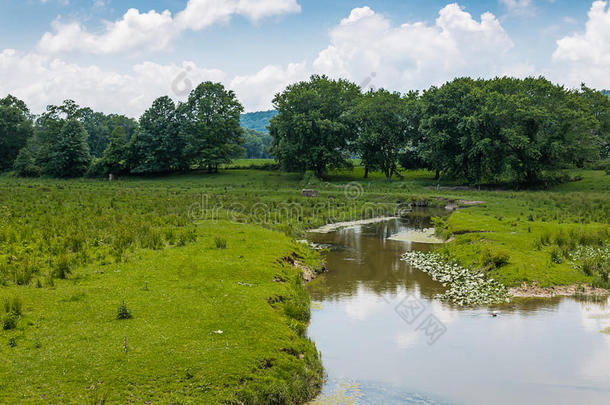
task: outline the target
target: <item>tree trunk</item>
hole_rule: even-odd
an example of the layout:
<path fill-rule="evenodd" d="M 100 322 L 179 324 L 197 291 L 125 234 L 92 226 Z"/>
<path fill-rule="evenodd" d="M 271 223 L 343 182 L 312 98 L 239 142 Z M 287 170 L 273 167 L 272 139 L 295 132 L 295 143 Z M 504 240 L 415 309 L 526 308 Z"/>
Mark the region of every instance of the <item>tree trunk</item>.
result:
<path fill-rule="evenodd" d="M 369 173 L 369 169 L 368 166 L 365 166 L 365 170 L 364 177 L 365 179 L 368 178 Z"/>
<path fill-rule="evenodd" d="M 434 181 L 435 180 L 439 180 L 440 176 L 440 170 L 436 170 L 435 175 Z"/>

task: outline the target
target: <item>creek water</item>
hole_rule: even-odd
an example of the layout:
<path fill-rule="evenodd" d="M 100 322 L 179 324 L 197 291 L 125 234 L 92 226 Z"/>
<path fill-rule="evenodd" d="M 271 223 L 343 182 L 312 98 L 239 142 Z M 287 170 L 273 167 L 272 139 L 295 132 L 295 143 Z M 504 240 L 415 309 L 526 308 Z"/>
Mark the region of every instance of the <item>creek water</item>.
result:
<path fill-rule="evenodd" d="M 320 350 L 328 379 L 321 395 L 314 404 L 610 404 L 610 336 L 600 331 L 610 326 L 610 302 L 587 303 L 568 298 L 538 299 L 519 299 L 495 309 L 500 315 L 493 317 L 490 308 L 460 309 L 434 299 L 444 288 L 424 273 L 400 260 L 401 254 L 410 249 L 429 250 L 430 245 L 388 240 L 391 235 L 410 230 L 429 227 L 430 212 L 416 212 L 409 218 L 390 220 L 373 224 L 354 226 L 329 233 L 309 233 L 308 240 L 329 246 L 326 258 L 328 272 L 308 286 L 313 301 L 311 323 L 307 333 Z"/>

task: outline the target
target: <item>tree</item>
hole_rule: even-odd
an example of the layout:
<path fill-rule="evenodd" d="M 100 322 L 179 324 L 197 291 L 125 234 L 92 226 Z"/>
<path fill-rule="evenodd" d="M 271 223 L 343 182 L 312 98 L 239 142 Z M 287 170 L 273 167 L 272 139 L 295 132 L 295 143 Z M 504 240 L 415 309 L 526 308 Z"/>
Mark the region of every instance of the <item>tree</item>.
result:
<path fill-rule="evenodd" d="M 26 104 L 22 101 L 8 94 L 7 97 L 0 99 L 0 172 L 11 168 L 21 149 L 25 146 L 27 141 L 33 134 L 32 118 Z"/>
<path fill-rule="evenodd" d="M 243 146 L 245 150 L 245 154 L 246 158 L 251 159 L 269 158 L 270 156 L 268 150 L 272 140 L 271 136 L 267 133 L 251 129 L 244 129 L 244 141 Z"/>
<path fill-rule="evenodd" d="M 461 78 L 440 87 L 432 87 L 422 94 L 422 105 L 421 138 L 419 144 L 420 155 L 429 169 L 436 171 L 438 177 L 441 172 L 454 177 L 470 178 L 469 171 L 470 161 L 466 153 L 465 147 L 468 140 L 466 133 L 468 129 L 467 124 L 481 102 L 480 95 L 474 91 L 474 80 L 467 78 Z"/>
<path fill-rule="evenodd" d="M 106 173 L 121 174 L 126 172 L 127 168 L 127 137 L 125 129 L 123 126 L 117 126 L 110 136 L 108 144 L 103 154 L 101 161 L 101 166 Z"/>
<path fill-rule="evenodd" d="M 420 153 L 429 168 L 450 177 L 465 179 L 471 184 L 482 183 L 510 182 L 522 185 L 531 185 L 545 181 L 546 173 L 575 165 L 581 165 L 587 157 L 599 153 L 596 132 L 599 125 L 579 93 L 553 84 L 544 78 L 476 80 L 461 77 L 438 88 L 433 87 L 422 95 L 422 111 Z"/>
<path fill-rule="evenodd" d="M 174 102 L 169 97 L 165 96 L 155 100 L 150 108 L 140 117 L 140 127 L 131 139 L 128 163 L 132 173 L 165 173 L 185 169 L 186 165 L 183 159 L 184 141 L 180 133 L 181 126 Z"/>
<path fill-rule="evenodd" d="M 355 107 L 352 113 L 357 126 L 358 135 L 353 147 L 355 152 L 360 156 L 365 167 L 365 177 L 368 177 L 368 170 L 381 170 L 388 180 L 396 170 L 399 153 L 406 145 L 408 140 L 407 135 L 408 124 L 407 120 L 406 105 L 399 93 L 392 93 L 383 89 L 375 91 L 371 90 L 364 95 Z"/>
<path fill-rule="evenodd" d="M 290 171 L 301 171 L 312 170 L 320 178 L 328 167 L 349 167 L 351 154 L 349 150 L 350 144 L 355 138 L 355 125 L 348 112 L 354 108 L 360 96 L 360 90 L 358 86 L 346 80 L 331 80 L 325 76 L 314 75 L 308 80 L 288 86 L 285 91 L 275 96 L 273 103 L 279 114 L 270 120 L 270 132 L 273 138 L 270 150 L 283 169 Z"/>
<path fill-rule="evenodd" d="M 89 135 L 88 139 L 88 143 L 92 157 L 101 157 L 108 144 L 110 135 L 112 130 L 109 125 L 109 120 L 107 116 L 100 112 L 95 112 L 90 108 L 84 108 L 80 110 L 80 120 Z"/>
<path fill-rule="evenodd" d="M 606 93 L 593 90 L 582 84 L 580 93 L 590 112 L 597 122 L 597 129 L 595 133 L 595 141 L 599 146 L 601 159 L 606 159 L 610 158 L 610 96 L 610 92 L 606 91 Z M 594 157 L 590 156 L 589 159 L 597 160 Z"/>
<path fill-rule="evenodd" d="M 84 175 L 88 168 L 91 161 L 87 139 L 87 133 L 82 124 L 75 119 L 67 119 L 60 132 L 56 143 L 50 145 L 49 150 L 49 159 L 43 169 L 45 174 L 56 177 L 76 177 Z"/>
<path fill-rule="evenodd" d="M 36 164 L 35 160 L 31 153 L 30 148 L 26 147 L 22 148 L 14 162 L 13 168 L 18 176 L 25 177 L 36 177 L 41 175 L 41 169 Z"/>
<path fill-rule="evenodd" d="M 219 83 L 205 82 L 196 87 L 189 96 L 188 101 L 180 106 L 179 110 L 186 142 L 186 146 L 184 155 L 189 164 L 196 167 L 204 167 L 211 171 L 217 171 L 220 164 L 230 163 L 232 159 L 238 157 L 243 153 L 242 142 L 243 129 L 240 125 L 240 115 L 243 111 L 243 107 L 237 99 L 234 92 L 227 90 Z"/>

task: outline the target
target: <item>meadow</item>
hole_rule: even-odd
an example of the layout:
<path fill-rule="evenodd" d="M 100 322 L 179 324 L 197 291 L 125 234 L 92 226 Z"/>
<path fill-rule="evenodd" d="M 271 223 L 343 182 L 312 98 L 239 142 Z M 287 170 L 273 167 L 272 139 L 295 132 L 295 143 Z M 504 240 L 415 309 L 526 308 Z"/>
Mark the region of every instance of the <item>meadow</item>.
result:
<path fill-rule="evenodd" d="M 452 241 L 438 251 L 468 268 L 485 273 L 508 287 L 526 282 L 546 286 L 586 283 L 608 288 L 608 258 L 575 254 L 587 250 L 606 252 L 610 235 L 610 176 L 599 170 L 571 172 L 578 180 L 545 190 L 511 191 L 496 189 L 471 189 L 433 180 L 433 172 L 405 171 L 402 179 L 388 181 L 375 172 L 363 180 L 363 168 L 331 172 L 324 182 L 312 176 L 243 168 L 247 164 L 263 167 L 270 162 L 239 162 L 217 174 L 193 173 L 151 178 L 120 178 L 116 181 L 0 178 L 0 314 L 3 326 L 0 332 L 0 402 L 103 403 L 302 403 L 317 393 L 324 377 L 319 354 L 305 335 L 310 303 L 295 260 L 320 272 L 323 264 L 319 255 L 293 240 L 302 238 L 306 230 L 330 222 L 393 214 L 412 205 L 445 206 L 448 202 L 481 201 L 435 221 L 438 233 Z M 301 197 L 303 187 L 319 190 L 318 198 Z"/>

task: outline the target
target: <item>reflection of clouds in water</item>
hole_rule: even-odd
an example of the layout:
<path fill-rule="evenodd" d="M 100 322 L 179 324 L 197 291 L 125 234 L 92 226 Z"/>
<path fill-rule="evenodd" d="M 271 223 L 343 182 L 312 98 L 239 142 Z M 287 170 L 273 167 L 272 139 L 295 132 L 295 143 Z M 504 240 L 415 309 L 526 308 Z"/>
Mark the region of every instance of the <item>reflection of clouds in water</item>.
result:
<path fill-rule="evenodd" d="M 408 291 L 402 286 L 397 286 L 397 293 L 389 293 L 379 294 L 366 287 L 363 283 L 359 283 L 355 291 L 351 296 L 342 298 L 341 302 L 348 317 L 353 320 L 364 321 L 372 315 L 384 311 L 393 311 L 398 304 L 409 295 L 421 299 L 420 287 L 416 285 Z"/>
<path fill-rule="evenodd" d="M 389 306 L 387 302 L 383 300 L 380 296 L 366 288 L 363 284 L 359 284 L 355 292 L 351 297 L 342 299 L 342 303 L 346 314 L 352 320 L 363 321 L 373 314 L 377 313 L 384 310 L 387 310 Z"/>
<path fill-rule="evenodd" d="M 416 345 L 421 335 L 421 333 L 414 331 L 411 332 L 398 334 L 394 337 L 394 341 L 399 349 L 406 349 Z"/>
<path fill-rule="evenodd" d="M 429 302 L 430 306 L 429 311 L 435 315 L 445 326 L 448 326 L 456 321 L 460 318 L 460 313 L 457 309 L 453 309 L 446 305 L 436 300 Z"/>
<path fill-rule="evenodd" d="M 605 336 L 598 331 L 599 334 L 602 335 L 602 341 L 589 357 L 585 362 L 584 360 L 581 370 L 581 374 L 584 378 L 591 379 L 597 379 L 601 382 L 607 385 L 610 380 L 610 336 Z"/>
<path fill-rule="evenodd" d="M 580 305 L 582 325 L 584 329 L 590 332 L 598 332 L 603 329 L 610 326 L 610 296 L 605 303 L 581 303 Z"/>
<path fill-rule="evenodd" d="M 580 307 L 581 311 L 581 319 L 583 327 L 588 332 L 601 335 L 602 340 L 594 349 L 585 362 L 584 360 L 581 370 L 582 377 L 599 379 L 602 381 L 610 382 L 610 336 L 605 336 L 600 332 L 605 328 L 610 327 L 610 296 L 605 303 L 581 303 Z"/>

